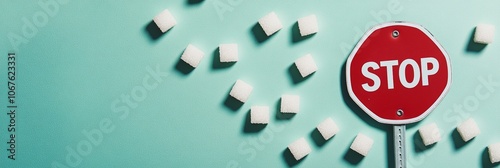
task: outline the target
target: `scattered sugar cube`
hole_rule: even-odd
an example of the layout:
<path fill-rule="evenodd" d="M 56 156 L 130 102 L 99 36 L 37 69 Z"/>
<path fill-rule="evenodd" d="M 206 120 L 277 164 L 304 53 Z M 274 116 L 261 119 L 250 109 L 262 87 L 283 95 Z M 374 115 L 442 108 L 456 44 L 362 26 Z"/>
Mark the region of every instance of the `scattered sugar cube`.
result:
<path fill-rule="evenodd" d="M 220 62 L 237 62 L 238 60 L 238 45 L 236 44 L 223 44 L 219 45 L 219 48 Z"/>
<path fill-rule="evenodd" d="M 419 132 L 424 144 L 427 146 L 435 143 L 441 140 L 441 137 L 439 129 L 435 123 L 432 123 L 421 127 L 419 130 Z"/>
<path fill-rule="evenodd" d="M 308 155 L 311 151 L 311 149 L 309 145 L 306 140 L 302 137 L 289 145 L 288 148 L 294 157 L 297 161 Z"/>
<path fill-rule="evenodd" d="M 233 86 L 230 92 L 230 96 L 231 96 L 236 99 L 243 103 L 246 102 L 251 93 L 253 89 L 254 88 L 250 85 L 241 80 L 237 80 L 235 84 Z"/>
<path fill-rule="evenodd" d="M 283 113 L 297 113 L 299 112 L 300 98 L 298 95 L 282 95 L 281 100 L 281 104 L 280 111 Z"/>
<path fill-rule="evenodd" d="M 474 36 L 474 42 L 482 44 L 489 44 L 493 42 L 495 32 L 495 28 L 493 25 L 487 24 L 478 24 L 476 27 L 475 33 Z"/>
<path fill-rule="evenodd" d="M 464 141 L 466 142 L 470 140 L 480 134 L 480 130 L 475 121 L 471 118 L 461 123 L 457 128 L 457 130 L 461 136 Z"/>
<path fill-rule="evenodd" d="M 175 19 L 171 14 L 169 11 L 169 10 L 166 9 L 162 11 L 162 12 L 155 16 L 153 20 L 158 27 L 161 31 L 163 33 L 164 33 L 170 29 L 177 24 L 176 20 Z"/>
<path fill-rule="evenodd" d="M 250 112 L 251 125 L 252 124 L 268 124 L 269 122 L 269 115 L 270 117 L 269 107 L 267 106 L 252 106 Z"/>
<path fill-rule="evenodd" d="M 308 15 L 310 16 L 303 17 L 299 19 L 298 20 L 298 25 L 300 32 L 301 36 L 305 36 L 313 34 L 318 32 L 318 28 L 316 15 Z"/>
<path fill-rule="evenodd" d="M 327 140 L 334 136 L 337 132 L 338 134 L 339 129 L 337 125 L 335 123 L 331 118 L 327 118 L 317 126 L 317 129 L 325 140 Z"/>
<path fill-rule="evenodd" d="M 181 57 L 182 60 L 194 68 L 196 68 L 200 62 L 204 55 L 204 52 L 199 49 L 196 47 L 190 44 L 189 44 L 184 51 Z"/>
<path fill-rule="evenodd" d="M 311 54 L 308 54 L 299 58 L 295 61 L 295 64 L 302 77 L 305 77 L 317 71 L 318 68 L 317 67 L 313 59 Z"/>
<path fill-rule="evenodd" d="M 359 133 L 354 140 L 350 147 L 350 149 L 351 149 L 364 156 L 368 156 L 367 155 L 371 149 L 374 142 L 373 139 L 363 134 Z"/>
<path fill-rule="evenodd" d="M 500 162 L 500 143 L 495 143 L 488 146 L 489 155 L 491 163 L 495 163 Z"/>
<path fill-rule="evenodd" d="M 270 13 L 263 17 L 258 21 L 260 25 L 264 31 L 267 36 L 269 36 L 275 33 L 281 29 L 283 27 L 279 19 L 275 13 L 273 12 Z"/>

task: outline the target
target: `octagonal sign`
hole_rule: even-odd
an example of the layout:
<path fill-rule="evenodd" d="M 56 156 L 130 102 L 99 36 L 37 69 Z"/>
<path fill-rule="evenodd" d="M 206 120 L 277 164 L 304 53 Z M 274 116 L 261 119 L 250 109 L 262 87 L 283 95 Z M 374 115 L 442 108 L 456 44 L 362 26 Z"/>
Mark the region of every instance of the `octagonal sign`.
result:
<path fill-rule="evenodd" d="M 367 31 L 352 51 L 346 63 L 346 76 L 347 88 L 350 96 L 355 102 L 360 107 L 370 116 L 378 122 L 388 124 L 407 124 L 419 121 L 427 116 L 437 105 L 443 98 L 449 89 L 451 82 L 451 68 L 449 59 L 447 54 L 443 48 L 436 40 L 431 33 L 421 26 L 416 24 L 403 22 L 392 22 L 378 25 Z"/>

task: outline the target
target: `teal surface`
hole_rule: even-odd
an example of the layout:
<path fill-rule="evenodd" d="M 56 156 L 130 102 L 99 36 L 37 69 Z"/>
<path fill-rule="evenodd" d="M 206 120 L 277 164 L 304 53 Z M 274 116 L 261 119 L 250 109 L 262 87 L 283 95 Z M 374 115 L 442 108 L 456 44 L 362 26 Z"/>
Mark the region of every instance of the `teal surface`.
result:
<path fill-rule="evenodd" d="M 289 167 L 389 167 L 393 164 L 391 126 L 378 124 L 357 108 L 346 94 L 342 73 L 347 56 L 366 29 L 379 22 L 402 20 L 421 24 L 430 31 L 447 51 L 451 59 L 453 80 L 449 93 L 434 111 L 423 121 L 407 126 L 407 155 L 409 167 L 491 167 L 485 146 L 500 141 L 500 102 L 500 48 L 498 28 L 500 24 L 499 1 L 490 0 L 470 1 L 413 1 L 409 0 L 369 1 L 306 1 L 196 0 L 96 1 L 51 0 L 20 1 L 0 0 L 0 54 L 1 94 L 0 137 L 0 167 Z M 16 66 L 16 160 L 8 159 L 9 140 L 7 106 L 7 52 L 17 53 Z M 470 43 L 473 28 L 479 23 L 489 23 L 497 26 L 495 43 L 485 46 L 478 46 Z M 184 66 L 178 64 L 180 56 L 186 46 L 191 43 L 204 51 L 205 56 L 197 68 L 187 74 Z M 226 102 L 230 88 L 238 78 L 252 85 L 254 89 L 248 101 L 239 108 L 232 101 Z M 217 46 L 222 43 L 239 43 L 240 61 L 230 66 L 218 64 L 215 56 Z M 312 54 L 320 70 L 306 80 L 297 80 L 293 62 L 307 53 Z M 248 111 L 252 105 L 269 105 L 271 109 L 270 123 L 264 128 L 255 128 L 247 124 Z M 301 96 L 300 113 L 292 117 L 278 116 L 278 102 L 281 94 L 296 94 Z M 256 21 L 271 11 L 275 11 L 283 24 L 283 29 L 264 40 Z M 152 18 L 164 9 L 169 9 L 179 23 L 165 34 L 157 36 L 151 24 Z M 420 126 L 435 122 L 441 130 L 442 140 L 431 147 L 422 147 L 417 131 Z M 305 39 L 297 37 L 296 19 L 316 13 L 320 31 L 315 35 Z M 481 134 L 470 142 L 463 143 L 455 130 L 456 124 L 470 117 L 474 118 L 481 129 Z M 362 133 L 374 139 L 373 149 L 363 159 L 348 150 L 357 133 Z M 328 117 L 332 117 L 342 131 L 326 142 L 320 141 L 314 127 Z M 313 151 L 300 162 L 294 162 L 287 150 L 288 144 L 304 136 Z M 20 43 L 10 42 L 14 37 Z"/>

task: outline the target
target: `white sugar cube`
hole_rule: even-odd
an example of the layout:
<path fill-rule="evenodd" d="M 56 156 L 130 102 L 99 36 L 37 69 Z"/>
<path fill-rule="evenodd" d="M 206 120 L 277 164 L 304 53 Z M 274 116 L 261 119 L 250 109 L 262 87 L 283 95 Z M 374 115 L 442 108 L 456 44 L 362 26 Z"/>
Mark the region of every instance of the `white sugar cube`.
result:
<path fill-rule="evenodd" d="M 302 77 L 305 77 L 317 71 L 318 68 L 317 67 L 313 59 L 311 54 L 308 54 L 299 58 L 295 61 L 295 64 Z"/>
<path fill-rule="evenodd" d="M 331 118 L 327 118 L 317 126 L 317 129 L 325 140 L 327 140 L 334 136 L 337 132 L 338 134 L 339 129 L 337 125 L 335 123 Z"/>
<path fill-rule="evenodd" d="M 169 10 L 166 9 L 162 11 L 162 12 L 155 16 L 153 20 L 160 30 L 164 33 L 170 29 L 177 24 L 177 23 L 175 19 L 171 14 L 169 11 Z"/>
<path fill-rule="evenodd" d="M 288 148 L 294 157 L 297 161 L 308 155 L 311 151 L 311 149 L 309 145 L 306 140 L 302 137 L 289 145 Z"/>
<path fill-rule="evenodd" d="M 303 17 L 299 19 L 298 20 L 298 25 L 300 32 L 301 36 L 305 36 L 313 34 L 318 32 L 318 28 L 316 15 L 308 15 L 310 16 Z"/>
<path fill-rule="evenodd" d="M 351 149 L 364 156 L 367 156 L 372 147 L 374 142 L 373 139 L 363 134 L 359 133 L 354 140 L 350 147 L 350 149 Z"/>
<path fill-rule="evenodd" d="M 480 134 L 480 130 L 475 121 L 471 118 L 461 123 L 457 128 L 457 130 L 461 136 L 464 141 L 466 142 L 470 140 Z"/>
<path fill-rule="evenodd" d="M 196 68 L 200 62 L 204 55 L 204 51 L 203 53 L 201 50 L 194 46 L 190 44 L 189 44 L 184 51 L 181 57 L 182 60 L 194 68 Z"/>
<path fill-rule="evenodd" d="M 441 140 L 441 137 L 439 129 L 435 123 L 432 123 L 421 127 L 419 130 L 419 132 L 424 144 L 427 146 L 435 143 Z"/>
<path fill-rule="evenodd" d="M 495 32 L 495 28 L 493 25 L 485 24 L 478 24 L 476 27 L 475 33 L 474 36 L 474 42 L 482 44 L 489 44 L 493 42 Z"/>
<path fill-rule="evenodd" d="M 252 106 L 250 112 L 250 116 L 251 124 L 268 124 L 269 122 L 270 115 L 269 108 L 268 106 Z"/>
<path fill-rule="evenodd" d="M 283 27 L 279 19 L 275 13 L 273 12 L 270 13 L 263 17 L 258 21 L 260 25 L 264 31 L 267 36 L 269 36 L 275 33 L 281 29 Z"/>
<path fill-rule="evenodd" d="M 298 95 L 282 95 L 281 100 L 281 104 L 280 111 L 283 113 L 297 113 L 299 112 L 300 98 Z"/>
<path fill-rule="evenodd" d="M 219 45 L 219 48 L 220 62 L 237 62 L 238 60 L 238 45 L 236 44 L 223 44 Z"/>
<path fill-rule="evenodd" d="M 250 85 L 241 80 L 237 80 L 235 84 L 233 86 L 230 92 L 230 96 L 231 96 L 236 99 L 243 103 L 246 102 L 251 93 L 253 89 L 254 88 Z"/>
<path fill-rule="evenodd" d="M 495 143 L 488 146 L 489 155 L 491 163 L 495 163 L 500 162 L 500 143 Z"/>

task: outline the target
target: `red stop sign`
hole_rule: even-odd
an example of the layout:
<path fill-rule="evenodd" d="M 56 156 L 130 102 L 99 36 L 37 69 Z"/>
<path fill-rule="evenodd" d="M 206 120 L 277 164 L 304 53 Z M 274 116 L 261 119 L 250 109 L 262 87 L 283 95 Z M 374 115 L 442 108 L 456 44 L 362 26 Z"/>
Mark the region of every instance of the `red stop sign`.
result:
<path fill-rule="evenodd" d="M 348 58 L 346 65 L 346 81 L 349 94 L 354 101 L 368 114 L 380 123 L 393 124 L 407 124 L 419 121 L 428 115 L 437 105 L 443 98 L 450 86 L 451 82 L 451 68 L 449 59 L 447 54 L 441 46 L 427 30 L 419 25 L 409 23 L 395 22 L 393 23 L 387 23 L 376 26 L 367 32 L 358 43 Z"/>

